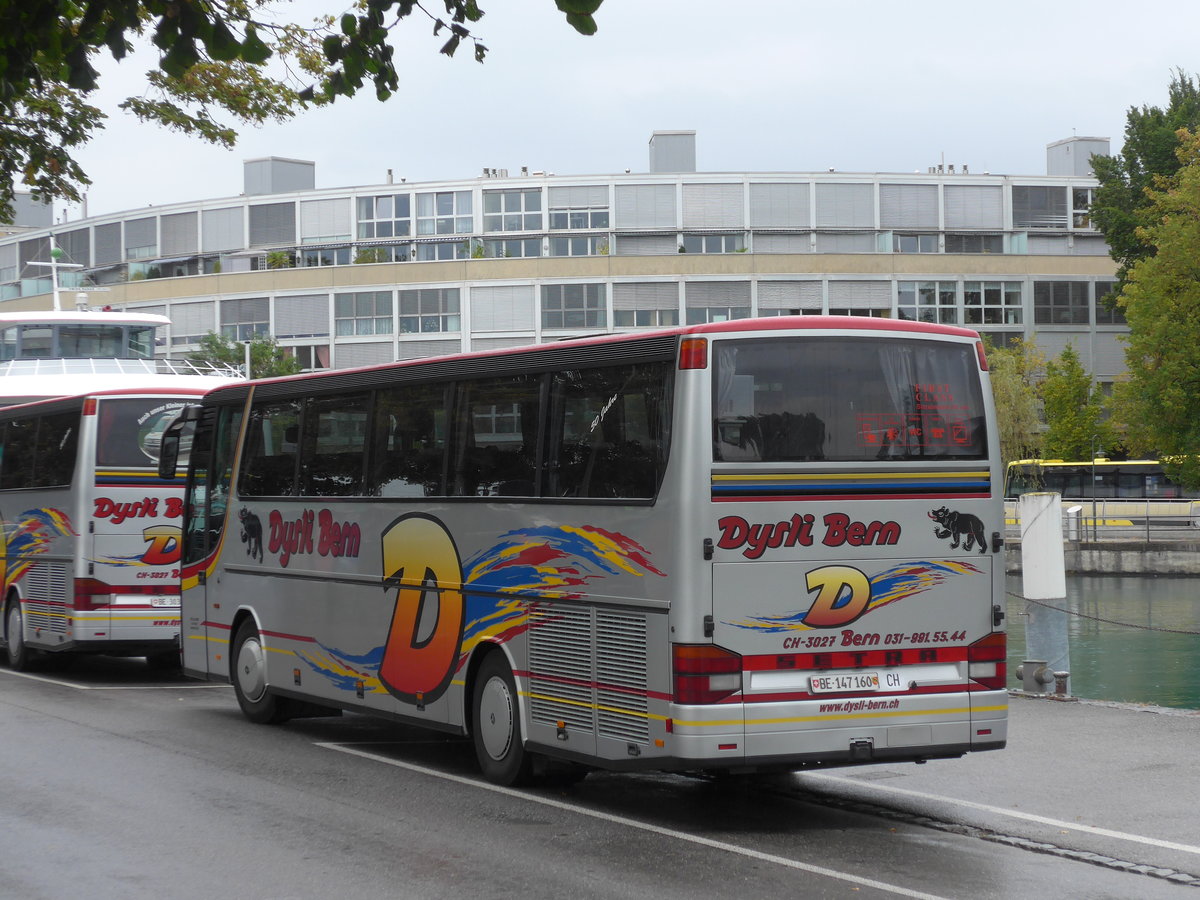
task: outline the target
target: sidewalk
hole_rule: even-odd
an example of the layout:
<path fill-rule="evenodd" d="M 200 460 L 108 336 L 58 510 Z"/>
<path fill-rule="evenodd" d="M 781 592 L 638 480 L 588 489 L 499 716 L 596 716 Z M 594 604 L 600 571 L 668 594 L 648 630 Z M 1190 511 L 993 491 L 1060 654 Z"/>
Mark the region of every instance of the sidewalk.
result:
<path fill-rule="evenodd" d="M 900 765 L 837 770 L 826 774 L 800 776 L 803 786 L 819 791 L 834 778 L 841 794 L 848 788 L 856 798 L 1028 840 L 1132 863 L 1172 869 L 1200 878 L 1200 711 L 1171 710 L 1089 701 L 1067 702 L 1017 695 L 1010 698 L 1009 746 L 1002 751 L 973 754 L 958 760 L 932 761 L 922 766 Z"/>

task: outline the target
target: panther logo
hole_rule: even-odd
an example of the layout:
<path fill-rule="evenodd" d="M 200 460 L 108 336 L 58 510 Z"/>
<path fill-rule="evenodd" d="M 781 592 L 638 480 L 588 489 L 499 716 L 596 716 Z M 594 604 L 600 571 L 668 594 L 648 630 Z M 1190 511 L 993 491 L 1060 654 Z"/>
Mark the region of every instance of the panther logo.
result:
<path fill-rule="evenodd" d="M 984 527 L 981 519 L 974 515 L 950 510 L 945 506 L 929 511 L 928 516 L 935 522 L 934 533 L 939 539 L 952 538 L 951 547 L 958 548 L 962 539 L 962 550 L 970 551 L 974 544 L 978 543 L 980 553 L 986 553 L 987 545 L 984 535 Z"/>
<path fill-rule="evenodd" d="M 247 544 L 247 553 L 253 559 L 263 560 L 263 552 L 262 541 L 263 533 L 260 519 L 243 507 L 238 514 L 242 529 L 240 535 L 242 542 Z"/>

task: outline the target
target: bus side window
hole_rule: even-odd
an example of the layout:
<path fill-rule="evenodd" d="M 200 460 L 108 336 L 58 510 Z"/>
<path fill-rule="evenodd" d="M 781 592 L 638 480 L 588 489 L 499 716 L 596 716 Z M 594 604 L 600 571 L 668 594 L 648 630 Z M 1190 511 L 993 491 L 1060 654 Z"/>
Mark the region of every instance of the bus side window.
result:
<path fill-rule="evenodd" d="M 669 414 L 669 384 L 664 382 L 662 365 L 643 366 L 616 366 L 583 370 L 572 370 L 557 374 L 552 385 L 548 479 L 544 489 L 547 496 L 568 497 L 646 499 L 654 497 L 665 464 L 666 428 L 662 412 Z"/>
<path fill-rule="evenodd" d="M 37 418 L 11 420 L 5 424 L 5 444 L 4 464 L 0 472 L 0 489 L 7 489 L 27 487 L 33 483 Z"/>
<path fill-rule="evenodd" d="M 542 375 L 520 375 L 506 378 L 473 380 L 460 385 L 456 428 L 452 443 L 452 476 L 449 493 L 453 496 L 515 496 L 528 497 L 536 495 L 536 452 Z"/>
<path fill-rule="evenodd" d="M 331 399 L 309 398 L 306 402 L 301 450 L 301 493 L 307 496 L 354 496 L 362 493 L 364 469 L 369 396 L 365 393 Z"/>
<path fill-rule="evenodd" d="M 33 486 L 69 485 L 73 478 L 76 460 L 79 426 L 79 413 L 73 412 L 43 416 L 39 423 L 36 446 L 35 480 Z"/>
<path fill-rule="evenodd" d="M 301 402 L 287 401 L 282 403 L 257 405 L 251 413 L 245 452 L 238 489 L 241 496 L 287 496 L 295 493 L 297 449 Z"/>
<path fill-rule="evenodd" d="M 410 497 L 443 496 L 449 393 L 449 387 L 436 384 L 401 385 L 377 391 L 371 441 L 372 455 L 366 492 L 371 496 Z"/>

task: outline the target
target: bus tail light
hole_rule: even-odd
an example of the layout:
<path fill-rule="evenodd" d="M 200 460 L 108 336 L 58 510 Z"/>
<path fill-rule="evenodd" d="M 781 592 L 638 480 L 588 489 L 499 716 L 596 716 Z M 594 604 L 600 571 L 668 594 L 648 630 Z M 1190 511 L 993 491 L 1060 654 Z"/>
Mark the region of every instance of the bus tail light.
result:
<path fill-rule="evenodd" d="M 969 679 L 989 689 L 1002 690 L 1006 685 L 1006 660 L 1007 656 L 1006 635 L 1003 631 L 990 634 L 968 646 L 967 653 Z"/>
<path fill-rule="evenodd" d="M 76 578 L 74 582 L 74 608 L 78 610 L 94 609 L 111 605 L 113 588 L 109 585 L 96 579 L 84 578 Z"/>
<path fill-rule="evenodd" d="M 678 369 L 707 369 L 708 343 L 706 338 L 685 338 L 681 340 Z"/>
<path fill-rule="evenodd" d="M 988 365 L 984 345 L 982 341 L 976 341 L 976 348 L 979 365 L 981 371 L 988 371 Z"/>
<path fill-rule="evenodd" d="M 715 703 L 739 691 L 742 685 L 742 657 L 738 654 L 715 645 L 693 645 L 675 644 L 672 649 L 674 702 L 689 705 Z"/>

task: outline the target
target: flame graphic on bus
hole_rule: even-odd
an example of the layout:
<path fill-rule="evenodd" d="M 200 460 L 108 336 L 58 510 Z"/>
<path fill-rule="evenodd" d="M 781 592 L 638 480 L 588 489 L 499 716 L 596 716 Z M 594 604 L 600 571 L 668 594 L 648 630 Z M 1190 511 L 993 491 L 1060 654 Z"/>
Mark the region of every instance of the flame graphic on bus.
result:
<path fill-rule="evenodd" d="M 592 580 L 619 574 L 643 575 L 665 575 L 649 562 L 650 551 L 629 537 L 592 526 L 548 526 L 507 532 L 493 545 L 463 562 L 462 589 L 466 604 L 465 622 L 455 670 L 461 669 L 473 648 L 483 641 L 504 643 L 528 628 L 527 608 L 530 601 L 568 599 L 582 596 L 582 588 Z M 319 644 L 320 652 L 295 652 L 313 671 L 322 675 L 340 689 L 377 693 L 386 692 L 378 674 L 385 650 L 384 644 L 360 655 Z"/>
<path fill-rule="evenodd" d="M 943 560 L 908 563 L 892 567 L 870 578 L 870 599 L 865 608 L 863 615 L 881 607 L 924 592 L 944 583 L 947 579 L 959 575 L 980 574 L 982 570 L 967 562 Z M 748 620 L 723 623 L 740 628 L 765 633 L 811 630 L 813 626 L 808 625 L 805 620 L 811 610 L 807 610 L 778 616 L 752 617 Z"/>
<path fill-rule="evenodd" d="M 8 584 L 18 581 L 34 562 L 34 557 L 47 551 L 51 542 L 59 536 L 77 536 L 68 515 L 60 510 L 49 508 L 27 510 L 21 513 L 15 527 L 6 523 L 4 529 L 3 552 L 0 556 L 0 583 Z"/>

